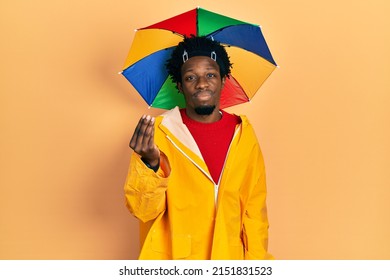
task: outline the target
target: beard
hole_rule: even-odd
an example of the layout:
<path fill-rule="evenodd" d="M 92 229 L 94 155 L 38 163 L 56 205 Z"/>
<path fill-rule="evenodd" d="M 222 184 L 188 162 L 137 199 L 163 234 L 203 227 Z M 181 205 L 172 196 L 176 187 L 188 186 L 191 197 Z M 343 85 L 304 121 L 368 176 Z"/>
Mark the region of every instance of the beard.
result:
<path fill-rule="evenodd" d="M 194 107 L 195 112 L 199 115 L 211 115 L 214 110 L 216 106 L 214 105 L 206 105 L 202 106 L 199 106 L 195 108 Z"/>

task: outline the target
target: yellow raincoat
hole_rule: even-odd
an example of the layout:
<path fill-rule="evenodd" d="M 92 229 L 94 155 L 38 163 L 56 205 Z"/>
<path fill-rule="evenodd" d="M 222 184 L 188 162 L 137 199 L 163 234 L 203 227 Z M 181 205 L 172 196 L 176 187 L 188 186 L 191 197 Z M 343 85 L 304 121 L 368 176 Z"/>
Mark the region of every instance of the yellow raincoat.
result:
<path fill-rule="evenodd" d="M 242 123 L 237 126 L 219 182 L 214 183 L 198 148 L 188 129 L 182 122 L 179 110 L 177 107 L 156 118 L 155 127 L 155 142 L 161 152 L 160 167 L 156 173 L 145 166 L 137 154 L 133 153 L 125 186 L 126 204 L 132 214 L 140 220 L 140 236 L 142 248 L 138 259 L 202 259 L 231 260 L 250 259 L 270 259 L 274 258 L 267 252 L 268 234 L 268 224 L 266 206 L 266 196 L 265 173 L 262 154 L 252 127 L 245 116 L 241 116 Z"/>

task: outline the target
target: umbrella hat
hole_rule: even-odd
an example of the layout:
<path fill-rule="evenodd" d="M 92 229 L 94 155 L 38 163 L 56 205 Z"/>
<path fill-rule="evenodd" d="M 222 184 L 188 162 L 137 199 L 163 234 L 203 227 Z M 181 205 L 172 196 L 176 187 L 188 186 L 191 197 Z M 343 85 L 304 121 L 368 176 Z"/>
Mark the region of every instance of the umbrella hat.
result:
<path fill-rule="evenodd" d="M 184 96 L 178 92 L 175 85 L 171 80 L 165 66 L 173 50 L 184 38 L 193 35 L 207 37 L 219 42 L 224 46 L 233 65 L 229 76 L 221 93 L 220 109 L 250 101 L 264 82 L 271 74 L 277 66 L 273 58 L 259 26 L 219 14 L 200 8 L 196 8 L 189 11 L 143 28 L 137 29 L 122 72 L 123 76 L 132 84 L 149 106 L 159 108 L 170 109 L 176 106 L 185 107 Z"/>

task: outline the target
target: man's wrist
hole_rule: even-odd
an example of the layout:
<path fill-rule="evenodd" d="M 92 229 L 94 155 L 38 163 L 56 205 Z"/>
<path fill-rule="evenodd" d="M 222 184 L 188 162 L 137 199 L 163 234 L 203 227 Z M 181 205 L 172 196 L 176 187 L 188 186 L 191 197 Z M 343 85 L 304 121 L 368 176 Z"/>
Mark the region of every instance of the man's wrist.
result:
<path fill-rule="evenodd" d="M 152 165 L 147 161 L 141 157 L 141 159 L 146 166 L 150 169 L 151 169 L 155 172 L 157 172 L 159 168 L 160 163 L 160 159 L 157 160 L 157 164 L 153 165 Z"/>

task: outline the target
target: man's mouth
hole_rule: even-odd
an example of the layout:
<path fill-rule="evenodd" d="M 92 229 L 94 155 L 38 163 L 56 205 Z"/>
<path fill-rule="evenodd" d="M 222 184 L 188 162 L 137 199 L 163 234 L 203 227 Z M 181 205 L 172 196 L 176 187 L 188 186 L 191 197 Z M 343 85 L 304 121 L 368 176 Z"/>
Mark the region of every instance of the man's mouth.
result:
<path fill-rule="evenodd" d="M 211 91 L 200 91 L 196 92 L 193 96 L 193 98 L 201 99 L 202 100 L 206 100 L 210 99 L 213 95 L 213 92 Z"/>

